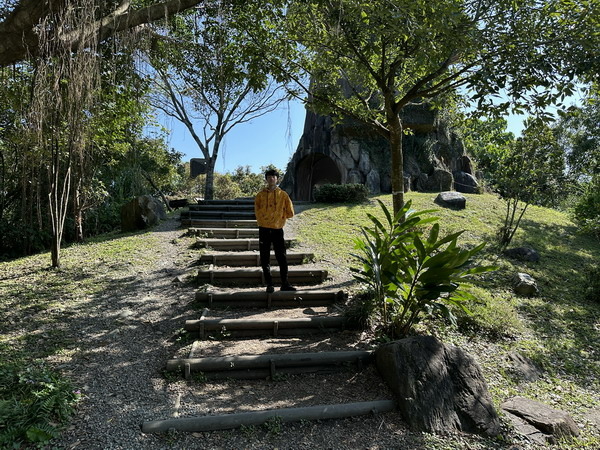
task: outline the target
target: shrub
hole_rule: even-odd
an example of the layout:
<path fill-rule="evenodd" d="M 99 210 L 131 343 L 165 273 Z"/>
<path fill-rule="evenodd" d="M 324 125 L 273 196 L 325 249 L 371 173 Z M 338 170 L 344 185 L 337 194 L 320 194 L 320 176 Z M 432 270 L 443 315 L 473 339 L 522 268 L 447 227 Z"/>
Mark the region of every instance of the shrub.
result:
<path fill-rule="evenodd" d="M 581 230 L 587 233 L 594 235 L 598 238 L 600 238 L 600 176 L 597 176 L 591 181 L 586 186 L 583 193 L 579 198 L 572 211 L 573 218 Z"/>
<path fill-rule="evenodd" d="M 382 326 L 390 332 L 392 337 L 406 336 L 424 315 L 438 314 L 456 324 L 456 319 L 449 307 L 457 307 L 468 313 L 465 303 L 474 298 L 460 287 L 469 283 L 474 275 L 489 271 L 496 268 L 471 265 L 471 258 L 483 248 L 483 243 L 470 250 L 457 246 L 457 240 L 463 231 L 439 238 L 439 224 L 435 223 L 429 230 L 429 234 L 424 240 L 423 225 L 437 221 L 436 217 L 424 218 L 420 216 L 432 211 L 412 212 L 408 201 L 394 218 L 383 203 L 378 200 L 387 220 L 386 225 L 371 214 L 366 214 L 375 226 L 362 228 L 363 238 L 354 240 L 360 255 L 351 255 L 359 261 L 361 267 L 351 269 L 355 278 L 370 287 L 374 293 L 372 310 L 379 314 Z"/>
<path fill-rule="evenodd" d="M 0 448 L 18 448 L 24 444 L 36 444 L 41 445 L 58 436 L 59 429 L 72 414 L 74 406 L 80 397 L 79 393 L 74 390 L 68 381 L 41 365 L 22 367 L 9 363 L 0 363 Z"/>
<path fill-rule="evenodd" d="M 368 190 L 363 184 L 345 184 L 341 185 L 335 184 L 326 184 L 316 188 L 314 195 L 315 201 L 324 203 L 363 202 L 367 200 L 368 196 Z"/>

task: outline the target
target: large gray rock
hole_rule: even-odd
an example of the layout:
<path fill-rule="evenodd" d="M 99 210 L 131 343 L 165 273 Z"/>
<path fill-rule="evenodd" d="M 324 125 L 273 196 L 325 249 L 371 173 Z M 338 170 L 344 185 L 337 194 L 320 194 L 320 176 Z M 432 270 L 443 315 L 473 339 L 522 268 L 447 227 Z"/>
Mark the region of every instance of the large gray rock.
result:
<path fill-rule="evenodd" d="M 125 232 L 140 230 L 156 224 L 161 220 L 165 220 L 167 217 L 163 204 L 152 196 L 146 195 L 137 198 L 127 203 L 121 207 L 121 230 Z"/>
<path fill-rule="evenodd" d="M 466 198 L 458 192 L 450 191 L 445 192 L 440 192 L 434 201 L 435 203 L 445 207 L 456 209 L 464 209 L 466 206 Z"/>
<path fill-rule="evenodd" d="M 426 336 L 418 336 L 404 339 L 381 346 L 376 352 L 376 363 L 378 369 L 396 396 L 402 416 L 413 429 L 430 432 L 441 433 L 460 431 L 495 436 L 500 433 L 500 423 L 481 371 L 474 359 L 457 347 L 443 344 L 434 337 Z"/>
<path fill-rule="evenodd" d="M 521 397 L 515 397 L 508 400 L 501 405 L 502 408 L 515 427 L 515 431 L 531 440 L 540 444 L 555 444 L 559 438 L 578 436 L 579 432 L 577 425 L 568 413 L 554 409 L 542 403 L 529 399 Z"/>

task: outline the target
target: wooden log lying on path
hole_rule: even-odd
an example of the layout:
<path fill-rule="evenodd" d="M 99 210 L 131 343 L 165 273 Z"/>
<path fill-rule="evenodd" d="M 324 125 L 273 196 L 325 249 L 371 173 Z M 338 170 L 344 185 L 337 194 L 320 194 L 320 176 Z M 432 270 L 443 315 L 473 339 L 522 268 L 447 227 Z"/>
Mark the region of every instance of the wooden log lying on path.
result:
<path fill-rule="evenodd" d="M 199 338 L 204 339 L 209 335 L 214 335 L 215 332 L 228 337 L 244 337 L 265 335 L 282 336 L 294 336 L 319 332 L 327 332 L 338 331 L 347 328 L 349 323 L 345 316 L 317 316 L 315 317 L 297 318 L 293 319 L 289 318 L 255 319 L 210 319 L 202 318 L 199 320 L 187 320 L 185 323 L 185 329 L 189 332 L 199 332 Z"/>
<path fill-rule="evenodd" d="M 198 262 L 201 264 L 212 264 L 216 266 L 260 266 L 260 256 L 258 252 L 254 251 L 245 252 L 242 251 L 238 252 L 207 253 L 200 255 Z M 308 262 L 314 261 L 315 257 L 313 253 L 293 252 L 287 252 L 287 261 L 289 265 L 297 265 L 304 264 Z M 278 265 L 275 255 L 271 251 L 270 263 L 273 268 Z"/>
<path fill-rule="evenodd" d="M 239 199 L 216 200 L 218 199 L 208 200 L 201 200 L 197 201 L 197 205 L 254 205 L 254 198 L 238 198 Z"/>
<path fill-rule="evenodd" d="M 197 302 L 208 307 L 259 307 L 263 308 L 280 307 L 306 307 L 327 306 L 337 302 L 345 301 L 346 295 L 343 291 L 321 290 L 300 290 L 292 292 L 281 291 L 277 291 L 271 294 L 267 294 L 264 289 L 259 291 L 251 291 L 220 293 L 214 293 L 202 291 L 198 291 L 195 296 Z"/>
<path fill-rule="evenodd" d="M 365 365 L 371 363 L 374 357 L 374 351 L 367 350 L 343 351 L 304 353 L 270 354 L 233 356 L 217 357 L 191 358 L 182 358 L 167 360 L 166 370 L 170 372 L 182 371 L 188 377 L 193 373 L 201 372 L 206 378 L 214 379 L 227 378 L 251 379 L 272 377 L 271 379 L 283 374 L 292 374 L 324 371 L 329 372 L 339 369 L 343 369 L 355 364 L 358 370 L 362 370 Z"/>
<path fill-rule="evenodd" d="M 221 268 L 214 270 L 210 269 L 199 269 L 196 279 L 197 283 L 206 283 L 223 286 L 235 286 L 265 284 L 263 272 L 260 268 L 236 268 L 232 269 L 226 268 Z M 327 279 L 328 273 L 326 270 L 317 270 L 290 268 L 288 272 L 288 279 L 291 284 L 306 285 L 320 284 Z M 274 281 L 277 285 L 281 283 L 279 269 L 273 269 L 271 273 Z"/>
<path fill-rule="evenodd" d="M 197 236 L 207 238 L 226 238 L 230 239 L 251 238 L 258 238 L 258 228 L 189 228 L 187 234 L 189 236 Z"/>
<path fill-rule="evenodd" d="M 259 239 L 249 238 L 247 239 L 198 239 L 195 244 L 195 248 L 209 248 L 217 250 L 245 251 L 254 250 L 258 250 L 259 246 Z M 285 239 L 285 245 L 289 248 L 294 241 L 290 239 Z"/>
<path fill-rule="evenodd" d="M 323 405 L 304 407 L 257 411 L 223 415 L 177 418 L 143 422 L 142 427 L 142 433 L 154 433 L 165 432 L 171 429 L 187 432 L 201 432 L 239 428 L 243 426 L 258 426 L 274 420 L 286 423 L 307 420 L 316 420 L 337 419 L 370 414 L 378 414 L 393 411 L 396 407 L 394 400 L 379 400 L 375 401 L 328 405 Z"/>
<path fill-rule="evenodd" d="M 254 228 L 259 227 L 255 220 L 232 220 L 210 219 L 203 220 L 201 219 L 181 219 L 181 227 L 219 228 Z"/>
<path fill-rule="evenodd" d="M 247 204 L 228 205 L 218 204 L 213 205 L 207 204 L 202 205 L 200 204 L 192 204 L 188 206 L 189 211 L 221 211 L 225 212 L 240 211 L 246 211 L 254 212 L 254 203 L 249 203 Z"/>
<path fill-rule="evenodd" d="M 238 220 L 249 220 L 256 219 L 255 215 L 253 211 L 244 212 L 242 211 L 238 212 L 216 211 L 182 211 L 180 214 L 180 219 L 205 219 Z"/>

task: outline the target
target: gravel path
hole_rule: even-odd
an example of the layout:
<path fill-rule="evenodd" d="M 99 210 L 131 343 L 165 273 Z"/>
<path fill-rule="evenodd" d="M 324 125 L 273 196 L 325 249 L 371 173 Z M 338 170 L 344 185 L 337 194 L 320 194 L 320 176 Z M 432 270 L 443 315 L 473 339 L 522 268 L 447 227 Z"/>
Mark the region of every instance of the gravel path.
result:
<path fill-rule="evenodd" d="M 79 350 L 58 364 L 82 391 L 84 398 L 73 421 L 56 446 L 68 449 L 274 449 L 301 449 L 326 448 L 330 449 L 431 448 L 431 437 L 407 432 L 397 412 L 348 419 L 248 427 L 238 430 L 198 433 L 169 432 L 161 435 L 143 434 L 140 427 L 144 421 L 179 417 L 228 413 L 264 409 L 392 398 L 390 392 L 372 367 L 358 373 L 351 371 L 328 375 L 289 376 L 277 381 L 255 380 L 229 380 L 220 382 L 186 381 L 175 375 L 164 376 L 163 369 L 167 359 L 188 354 L 194 345 L 194 356 L 263 353 L 270 351 L 307 351 L 366 348 L 359 333 L 348 332 L 297 339 L 252 339 L 233 341 L 199 341 L 195 344 L 181 331 L 185 320 L 199 317 L 201 312 L 192 302 L 197 287 L 190 283 L 173 282 L 176 277 L 183 276 L 193 268 L 189 247 L 192 238 L 184 237 L 176 219 L 169 219 L 154 229 L 153 233 L 160 238 L 160 245 L 152 249 L 160 255 L 157 267 L 140 271 L 134 262 L 131 266 L 131 274 L 115 289 L 89 301 L 74 320 L 71 330 L 80 342 Z M 288 310 L 293 315 L 328 314 L 327 309 L 309 308 L 305 310 Z M 254 310 L 238 313 L 259 316 L 262 311 Z M 211 316 L 226 316 L 228 312 L 210 311 Z M 280 316 L 281 310 L 269 312 Z M 293 236 L 293 221 L 289 227 Z"/>

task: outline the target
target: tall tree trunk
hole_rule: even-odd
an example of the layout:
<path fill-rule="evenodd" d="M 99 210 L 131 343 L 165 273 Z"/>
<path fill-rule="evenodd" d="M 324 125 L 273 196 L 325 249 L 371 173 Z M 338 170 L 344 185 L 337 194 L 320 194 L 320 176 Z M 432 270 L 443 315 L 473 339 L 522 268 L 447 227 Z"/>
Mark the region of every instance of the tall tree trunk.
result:
<path fill-rule="evenodd" d="M 50 183 L 49 204 L 52 228 L 51 259 L 51 265 L 55 268 L 60 268 L 61 264 L 60 256 L 61 244 L 64 231 L 64 225 L 67 213 L 68 201 L 70 196 L 71 178 L 71 149 L 66 158 L 64 173 L 61 169 L 61 150 L 59 142 L 52 142 L 52 163 L 50 169 Z"/>
<path fill-rule="evenodd" d="M 403 151 L 402 147 L 403 129 L 402 123 L 398 114 L 394 112 L 389 112 L 387 118 L 389 126 L 389 139 L 391 155 L 392 195 L 393 207 L 394 215 L 398 213 L 404 205 L 404 189 L 403 166 Z"/>
<path fill-rule="evenodd" d="M 206 159 L 206 181 L 204 193 L 204 200 L 212 200 L 214 197 L 214 175 L 215 159 L 211 157 Z"/>

